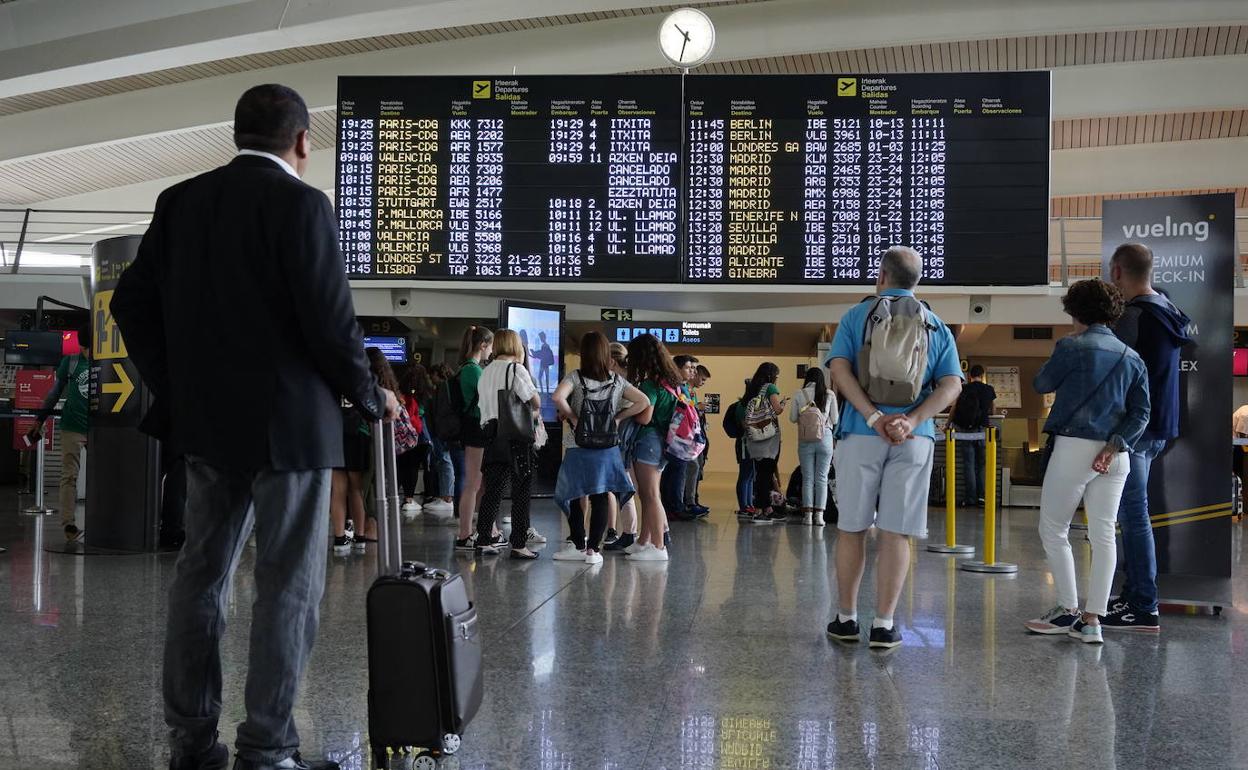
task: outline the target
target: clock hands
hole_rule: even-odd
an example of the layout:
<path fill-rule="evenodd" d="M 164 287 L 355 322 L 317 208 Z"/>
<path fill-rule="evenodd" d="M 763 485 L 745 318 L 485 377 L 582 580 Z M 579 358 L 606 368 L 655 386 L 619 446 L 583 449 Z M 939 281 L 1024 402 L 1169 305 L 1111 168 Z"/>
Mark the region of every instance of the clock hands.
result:
<path fill-rule="evenodd" d="M 673 24 L 673 27 L 682 34 L 684 41 L 683 40 L 681 51 L 678 60 L 683 62 L 684 54 L 688 44 L 691 40 L 690 34 L 686 31 L 680 28 L 678 24 Z"/>

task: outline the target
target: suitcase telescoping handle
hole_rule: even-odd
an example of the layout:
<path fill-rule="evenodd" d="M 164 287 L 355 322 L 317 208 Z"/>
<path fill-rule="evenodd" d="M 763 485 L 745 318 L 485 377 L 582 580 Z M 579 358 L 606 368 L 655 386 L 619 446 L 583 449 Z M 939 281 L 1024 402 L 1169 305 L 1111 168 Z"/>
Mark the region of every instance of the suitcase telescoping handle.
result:
<path fill-rule="evenodd" d="M 397 475 L 397 456 L 395 446 L 395 430 L 392 422 L 378 421 L 373 424 L 375 508 L 378 525 L 378 575 L 395 575 L 399 573 L 402 563 L 401 536 L 401 503 Z"/>

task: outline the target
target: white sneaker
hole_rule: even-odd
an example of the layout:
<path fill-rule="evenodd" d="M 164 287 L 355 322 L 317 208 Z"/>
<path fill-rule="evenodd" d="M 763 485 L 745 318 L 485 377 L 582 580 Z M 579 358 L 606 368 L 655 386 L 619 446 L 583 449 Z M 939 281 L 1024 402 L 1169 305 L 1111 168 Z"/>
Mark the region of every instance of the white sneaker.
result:
<path fill-rule="evenodd" d="M 553 555 L 553 559 L 557 561 L 577 561 L 582 562 L 586 561 L 586 555 L 584 551 L 577 548 L 573 543 L 566 543 L 562 549 Z"/>
<path fill-rule="evenodd" d="M 527 531 L 527 538 L 526 536 L 527 543 L 539 544 L 543 544 L 547 543 L 547 538 L 539 533 L 535 528 L 530 526 Z"/>
<path fill-rule="evenodd" d="M 402 513 L 407 514 L 414 515 L 422 511 L 422 506 L 413 500 L 407 500 L 402 507 Z"/>
<path fill-rule="evenodd" d="M 816 512 L 813 517 L 813 526 L 821 527 L 826 526 L 823 512 Z"/>
<path fill-rule="evenodd" d="M 452 512 L 454 508 L 453 503 L 444 501 L 438 498 L 436 498 L 431 501 L 427 501 L 422 507 L 425 513 L 448 513 Z"/>
<path fill-rule="evenodd" d="M 633 544 L 623 549 L 626 555 L 632 555 L 644 549 L 654 547 L 649 544 L 642 544 L 638 542 L 634 542 Z"/>
<path fill-rule="evenodd" d="M 631 554 L 627 555 L 626 559 L 637 561 L 658 561 L 665 562 L 669 560 L 668 549 L 658 549 L 652 545 L 648 545 L 643 549 Z"/>
<path fill-rule="evenodd" d="M 603 564 L 603 555 L 599 552 L 592 551 L 584 554 L 584 563 L 591 565 Z"/>

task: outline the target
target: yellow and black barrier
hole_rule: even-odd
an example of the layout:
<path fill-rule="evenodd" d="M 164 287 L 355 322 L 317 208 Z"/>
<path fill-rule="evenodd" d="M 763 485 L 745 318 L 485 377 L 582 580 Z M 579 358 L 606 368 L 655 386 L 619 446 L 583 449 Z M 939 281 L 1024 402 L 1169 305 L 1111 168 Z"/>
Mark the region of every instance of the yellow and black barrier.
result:
<path fill-rule="evenodd" d="M 929 544 L 926 549 L 930 552 L 959 556 L 966 556 L 974 554 L 975 550 L 974 546 L 957 544 L 956 539 L 956 472 L 957 464 L 955 431 L 948 427 L 945 431 L 945 495 L 946 509 L 945 544 Z"/>
<path fill-rule="evenodd" d="M 1009 574 L 1018 572 L 1018 565 L 996 561 L 996 538 L 997 460 L 998 430 L 990 425 L 986 430 L 986 442 L 985 463 L 986 467 L 985 490 L 984 539 L 982 560 L 968 560 L 959 564 L 962 570 L 982 573 Z"/>

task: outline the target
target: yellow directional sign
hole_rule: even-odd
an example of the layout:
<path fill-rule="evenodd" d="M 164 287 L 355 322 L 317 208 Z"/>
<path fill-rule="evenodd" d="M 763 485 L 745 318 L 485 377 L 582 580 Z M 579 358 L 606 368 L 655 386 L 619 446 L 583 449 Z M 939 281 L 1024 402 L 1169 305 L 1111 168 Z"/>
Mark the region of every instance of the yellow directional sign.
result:
<path fill-rule="evenodd" d="M 604 321 L 633 321 L 633 309 L 609 308 L 602 308 L 600 311 L 600 319 Z"/>
<path fill-rule="evenodd" d="M 117 397 L 110 411 L 114 413 L 120 413 L 135 389 L 134 383 L 130 378 L 122 364 L 113 362 L 112 367 L 118 378 L 117 382 L 104 383 L 101 387 L 103 393 L 116 395 Z"/>
<path fill-rule="evenodd" d="M 93 302 L 93 320 L 92 325 L 94 334 L 92 342 L 92 357 L 97 361 L 126 358 L 128 354 L 119 329 L 112 315 L 110 306 L 114 290 L 101 290 L 96 293 Z"/>

